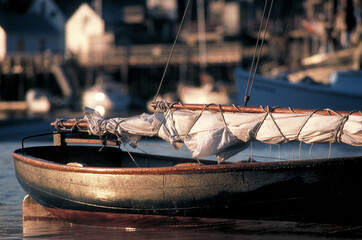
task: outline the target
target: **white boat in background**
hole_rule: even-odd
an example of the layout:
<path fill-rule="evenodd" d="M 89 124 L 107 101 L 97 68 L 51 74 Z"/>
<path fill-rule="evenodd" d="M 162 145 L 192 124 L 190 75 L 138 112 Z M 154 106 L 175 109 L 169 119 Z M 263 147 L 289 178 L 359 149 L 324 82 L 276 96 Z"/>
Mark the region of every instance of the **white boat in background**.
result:
<path fill-rule="evenodd" d="M 108 77 L 108 76 L 103 75 L 97 78 L 95 85 L 85 91 L 84 92 L 82 97 L 83 107 L 90 107 L 95 109 L 103 115 L 107 115 L 113 112 L 122 111 L 127 110 L 130 104 L 130 97 L 120 83 L 118 83 Z"/>
<path fill-rule="evenodd" d="M 52 65 L 49 79 L 45 81 L 40 79 L 36 85 L 29 83 L 31 87 L 25 90 L 25 101 L 5 102 L 3 110 L 9 110 L 26 111 L 30 114 L 37 114 L 39 115 L 46 114 L 54 110 L 65 109 L 69 109 L 73 111 L 79 110 L 80 106 L 79 97 L 77 90 L 79 87 L 78 79 L 71 73 L 72 69 L 64 64 L 56 64 Z"/>
<path fill-rule="evenodd" d="M 354 71 L 335 71 L 330 75 L 328 84 L 319 84 L 312 81 L 301 81 L 297 83 L 290 82 L 286 79 L 268 78 L 260 75 L 256 75 L 252 91 L 252 96 L 248 103 L 255 106 L 264 105 L 283 107 L 314 109 L 320 109 L 329 108 L 333 110 L 360 110 L 362 105 L 362 71 Z M 235 77 L 238 95 L 238 100 L 243 101 L 248 79 L 249 73 L 240 68 L 236 68 L 235 73 Z"/>
<path fill-rule="evenodd" d="M 169 92 L 165 94 L 158 96 L 158 100 L 163 101 L 170 102 L 182 101 L 180 102 L 187 103 L 199 104 L 210 103 L 216 103 L 224 105 L 228 105 L 232 103 L 230 95 L 231 95 L 226 86 L 217 82 L 215 82 L 214 78 L 210 74 L 204 72 L 200 74 L 199 80 L 200 78 L 201 85 L 199 86 L 190 85 L 190 84 L 179 83 L 177 87 L 177 92 Z M 149 112 L 153 112 L 154 108 L 150 105 L 154 101 L 154 97 L 147 102 L 147 108 Z"/>
<path fill-rule="evenodd" d="M 217 103 L 227 105 L 231 102 L 226 88 L 221 85 L 216 83 L 213 77 L 209 74 L 205 72 L 200 73 L 200 78 L 201 86 L 198 87 L 194 86 L 190 86 L 182 84 L 178 84 L 177 93 L 181 102 L 186 103 L 193 103 L 197 104 L 210 103 Z"/>
<path fill-rule="evenodd" d="M 199 87 L 196 87 L 181 85 L 178 86 L 178 95 L 181 101 L 181 102 L 188 103 L 202 104 L 203 103 L 217 103 L 221 104 L 226 105 L 230 104 L 230 100 L 226 88 L 222 89 L 215 89 L 213 85 L 211 84 L 206 84 Z"/>
<path fill-rule="evenodd" d="M 204 0 L 196 0 L 197 18 L 197 40 L 199 56 L 199 65 L 200 71 L 198 76 L 200 81 L 201 86 L 193 86 L 187 85 L 181 82 L 177 88 L 177 93 L 181 102 L 186 103 L 192 103 L 196 104 L 211 103 L 225 104 L 226 105 L 231 103 L 228 93 L 225 87 L 217 83 L 212 75 L 207 71 L 208 59 L 210 56 L 210 52 L 208 55 L 207 45 L 207 41 L 208 35 L 206 29 L 205 15 L 204 8 Z M 189 36 L 192 31 L 189 29 L 186 32 Z"/>

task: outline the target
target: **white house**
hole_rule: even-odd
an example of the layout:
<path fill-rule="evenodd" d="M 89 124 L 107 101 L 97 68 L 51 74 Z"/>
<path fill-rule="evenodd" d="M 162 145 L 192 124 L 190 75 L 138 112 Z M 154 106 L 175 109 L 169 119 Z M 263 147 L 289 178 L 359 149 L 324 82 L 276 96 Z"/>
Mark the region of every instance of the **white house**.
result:
<path fill-rule="evenodd" d="M 6 34 L 3 28 L 0 25 L 0 62 L 1 62 L 5 59 L 6 53 Z"/>
<path fill-rule="evenodd" d="M 66 51 L 73 54 L 78 55 L 80 61 L 84 63 L 88 61 L 89 53 L 91 50 L 94 51 L 92 43 L 99 42 L 103 42 L 105 34 L 105 25 L 103 20 L 87 3 L 83 3 L 69 19 L 66 23 L 65 28 L 65 39 Z M 102 44 L 101 45 L 99 51 L 102 51 Z"/>

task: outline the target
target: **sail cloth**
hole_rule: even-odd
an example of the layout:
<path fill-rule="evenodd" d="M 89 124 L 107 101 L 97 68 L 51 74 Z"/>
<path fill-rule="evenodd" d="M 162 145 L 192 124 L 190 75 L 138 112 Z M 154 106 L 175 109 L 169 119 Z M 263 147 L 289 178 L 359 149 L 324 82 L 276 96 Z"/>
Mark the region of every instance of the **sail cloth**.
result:
<path fill-rule="evenodd" d="M 102 136 L 107 133 L 115 134 L 123 142 L 135 147 L 142 136 L 157 136 L 169 142 L 174 148 L 179 149 L 184 143 L 191 152 L 194 159 L 212 155 L 216 155 L 219 162 L 227 159 L 247 147 L 250 141 L 255 140 L 270 144 L 280 144 L 295 141 L 300 141 L 308 144 L 317 143 L 331 143 L 340 142 L 356 146 L 362 146 L 362 116 L 352 115 L 342 116 L 344 115 L 326 116 L 317 114 L 275 113 L 268 112 L 262 113 L 242 113 L 198 111 L 182 110 L 168 110 L 162 113 L 144 114 L 128 118 L 118 118 L 104 119 L 99 113 L 92 109 L 86 108 L 85 119 L 87 120 L 89 129 L 92 134 Z"/>

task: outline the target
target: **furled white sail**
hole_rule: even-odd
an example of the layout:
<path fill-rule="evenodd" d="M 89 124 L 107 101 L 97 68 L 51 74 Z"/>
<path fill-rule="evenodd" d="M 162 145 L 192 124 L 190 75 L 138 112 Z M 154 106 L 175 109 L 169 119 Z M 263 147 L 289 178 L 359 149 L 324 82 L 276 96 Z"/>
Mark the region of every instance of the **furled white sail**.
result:
<path fill-rule="evenodd" d="M 157 136 L 167 141 L 178 150 L 184 143 L 192 153 L 194 158 L 199 158 L 212 155 L 216 155 L 219 161 L 225 160 L 245 148 L 251 140 L 256 140 L 270 144 L 280 144 L 295 141 L 301 141 L 308 144 L 317 143 L 331 143 L 340 142 L 356 146 L 362 146 L 362 116 L 354 115 L 340 115 L 328 116 L 316 114 L 276 113 L 267 112 L 263 113 L 242 113 L 198 111 L 182 110 L 168 110 L 162 113 L 144 114 L 128 118 L 119 118 L 105 119 L 95 111 L 87 108 L 85 118 L 88 122 L 89 129 L 92 134 L 101 136 L 107 133 L 115 134 L 124 142 L 136 146 L 142 136 Z"/>

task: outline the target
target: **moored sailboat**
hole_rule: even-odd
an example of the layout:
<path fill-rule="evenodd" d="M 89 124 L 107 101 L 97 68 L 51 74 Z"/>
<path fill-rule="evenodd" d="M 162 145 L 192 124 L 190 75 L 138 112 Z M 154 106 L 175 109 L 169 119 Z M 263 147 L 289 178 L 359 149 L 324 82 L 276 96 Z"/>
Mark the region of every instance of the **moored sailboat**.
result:
<path fill-rule="evenodd" d="M 54 134 L 54 146 L 21 148 L 13 153 L 15 170 L 19 182 L 32 199 L 59 218 L 80 223 L 107 222 L 116 223 L 121 226 L 189 225 L 194 221 L 208 224 L 231 219 L 241 218 L 333 222 L 361 222 L 361 198 L 356 190 L 362 185 L 360 170 L 362 166 L 362 156 L 329 157 L 318 159 L 271 159 L 262 163 L 251 159 L 231 162 L 226 161 L 255 141 L 271 144 L 284 144 L 290 142 L 321 143 L 328 144 L 341 143 L 361 147 L 362 143 L 362 111 L 343 112 L 328 110 L 308 110 L 227 105 L 170 103 L 156 102 L 154 106 L 156 110 L 154 114 L 144 114 L 132 117 L 106 119 L 93 109 L 86 109 L 84 119 L 57 120 L 51 124 L 58 130 Z M 136 147 L 142 137 L 158 137 L 168 141 L 176 150 L 185 145 L 192 153 L 192 157 L 179 158 L 172 155 L 163 156 L 144 153 L 132 153 L 126 146 Z M 214 154 L 218 161 L 203 159 Z M 96 143 L 100 146 L 83 145 Z"/>
<path fill-rule="evenodd" d="M 213 105 L 204 105 L 158 104 L 164 111 L 127 118 L 104 119 L 96 111 L 88 110 L 85 119 L 77 120 L 57 120 L 53 124 L 60 132 L 55 134 L 61 136 L 55 146 L 24 148 L 13 153 L 17 178 L 24 189 L 34 200 L 59 217 L 74 222 L 123 219 L 126 213 L 131 218 L 143 217 L 149 220 L 155 215 L 166 221 L 175 216 L 217 218 L 263 218 L 300 220 L 313 218 L 325 221 L 345 221 L 348 214 L 348 221 L 356 221 L 362 210 L 357 201 L 358 195 L 354 188 L 362 183 L 360 172 L 362 165 L 361 157 L 348 157 L 260 162 L 222 162 L 229 157 L 247 146 L 248 141 L 255 139 L 266 142 L 304 141 L 310 143 L 324 143 L 343 142 L 357 146 L 362 146 L 362 112 L 333 112 L 329 110 L 315 111 L 280 109 L 268 110 L 261 108 Z M 105 145 L 137 144 L 141 136 L 156 136 L 169 140 L 172 145 L 177 148 L 184 143 L 193 153 L 198 162 L 190 158 L 181 158 L 129 153 Z M 67 132 L 79 135 L 88 131 L 102 139 L 67 138 L 62 136 Z M 103 148 L 86 146 L 67 146 L 69 143 L 103 143 Z M 219 163 L 200 159 L 211 154 L 218 155 Z"/>

